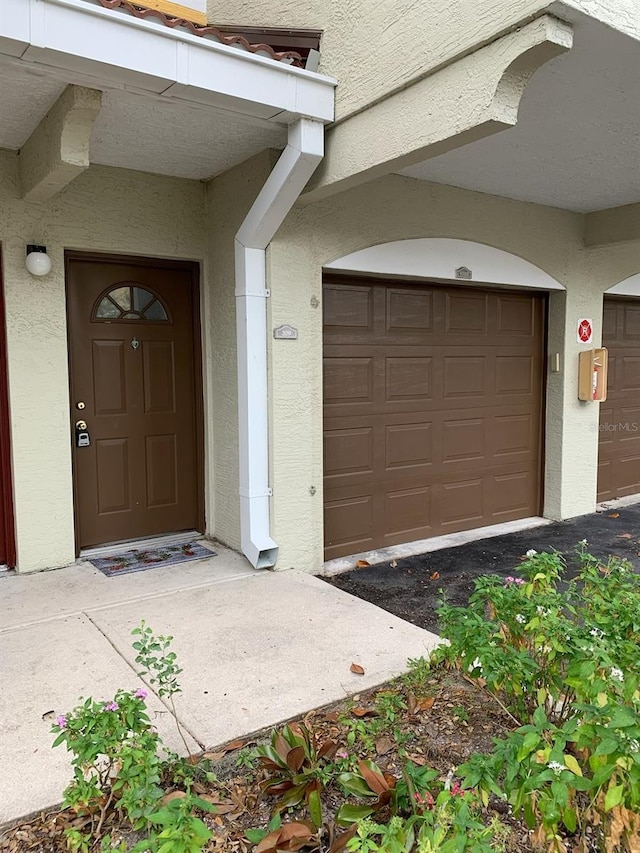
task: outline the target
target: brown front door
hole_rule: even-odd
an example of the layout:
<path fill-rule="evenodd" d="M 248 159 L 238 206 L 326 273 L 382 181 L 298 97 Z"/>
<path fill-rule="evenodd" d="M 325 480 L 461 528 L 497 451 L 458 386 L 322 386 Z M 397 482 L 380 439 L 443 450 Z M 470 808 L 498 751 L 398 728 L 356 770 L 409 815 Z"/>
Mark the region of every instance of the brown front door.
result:
<path fill-rule="evenodd" d="M 540 512 L 544 297 L 537 294 L 392 282 L 328 279 L 324 288 L 324 449 L 325 549 L 326 559 L 366 550 L 536 515 Z"/>
<path fill-rule="evenodd" d="M 633 494 L 640 493 L 640 299 L 605 297 L 603 321 L 603 344 L 609 351 L 609 373 L 607 401 L 600 405 L 598 500 L 602 501 Z"/>
<path fill-rule="evenodd" d="M 71 411 L 77 539 L 79 548 L 190 529 L 202 529 L 200 452 L 201 392 L 197 330 L 198 308 L 196 266 L 191 264 L 67 254 L 67 288 L 71 381 Z"/>

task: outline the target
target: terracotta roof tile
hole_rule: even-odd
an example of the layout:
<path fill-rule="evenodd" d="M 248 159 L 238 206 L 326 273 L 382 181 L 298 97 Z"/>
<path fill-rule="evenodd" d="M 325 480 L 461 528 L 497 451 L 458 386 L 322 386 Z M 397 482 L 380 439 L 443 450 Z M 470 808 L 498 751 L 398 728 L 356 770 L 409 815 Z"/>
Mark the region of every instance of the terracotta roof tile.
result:
<path fill-rule="evenodd" d="M 194 35 L 204 37 L 209 37 L 224 45 L 237 47 L 250 52 L 263 55 L 275 60 L 300 67 L 304 65 L 303 55 L 299 51 L 289 50 L 276 51 L 269 43 L 251 43 L 241 34 L 225 32 L 213 26 L 201 26 L 183 18 L 173 17 L 155 9 L 149 9 L 127 0 L 97 0 L 101 6 L 108 9 L 121 9 L 141 19 L 157 18 L 165 25 L 172 28 L 184 28 Z"/>

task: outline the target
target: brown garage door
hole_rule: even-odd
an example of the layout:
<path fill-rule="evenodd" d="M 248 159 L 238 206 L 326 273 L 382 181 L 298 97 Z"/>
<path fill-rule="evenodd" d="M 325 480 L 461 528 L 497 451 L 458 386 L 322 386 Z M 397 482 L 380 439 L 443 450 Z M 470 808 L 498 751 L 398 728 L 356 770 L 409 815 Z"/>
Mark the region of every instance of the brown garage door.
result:
<path fill-rule="evenodd" d="M 327 559 L 360 551 L 539 514 L 540 508 L 541 435 L 544 297 L 527 293 L 360 280 L 327 279 L 324 288 L 324 439 L 325 555 Z"/>
<path fill-rule="evenodd" d="M 601 404 L 600 419 L 598 493 L 598 500 L 607 500 L 640 492 L 640 299 L 623 299 L 611 297 L 605 298 L 603 324 L 603 345 L 609 349 L 609 377 L 607 402 Z"/>

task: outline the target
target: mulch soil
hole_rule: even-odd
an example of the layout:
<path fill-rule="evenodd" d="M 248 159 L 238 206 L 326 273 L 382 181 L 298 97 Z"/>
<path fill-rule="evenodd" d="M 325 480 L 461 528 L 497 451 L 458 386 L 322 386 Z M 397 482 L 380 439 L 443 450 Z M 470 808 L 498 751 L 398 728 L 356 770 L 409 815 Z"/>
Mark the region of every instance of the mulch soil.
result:
<path fill-rule="evenodd" d="M 605 560 L 611 554 L 627 559 L 636 569 L 640 571 L 640 504 L 618 509 L 613 501 L 609 508 L 597 513 L 520 532 L 499 536 L 416 556 L 361 568 L 323 579 L 335 586 L 376 605 L 413 624 L 438 633 L 437 610 L 444 596 L 450 604 L 466 606 L 476 578 L 486 574 L 516 575 L 519 564 L 528 550 L 561 552 L 567 560 L 570 575 L 575 566 L 575 550 L 578 542 L 586 538 L 589 552 Z"/>
<path fill-rule="evenodd" d="M 473 753 L 491 750 L 492 738 L 503 736 L 513 727 L 513 722 L 486 692 L 455 672 L 437 670 L 425 674 L 418 683 L 409 676 L 380 688 L 366 691 L 350 699 L 310 713 L 300 720 L 317 732 L 320 744 L 330 738 L 351 754 L 374 759 L 383 772 L 399 778 L 406 760 L 438 769 L 443 778 Z M 268 739 L 270 732 L 266 730 L 257 735 L 204 754 L 202 768 L 215 775 L 215 782 L 207 781 L 203 771 L 193 790 L 217 804 L 218 814 L 202 816 L 215 834 L 204 850 L 248 853 L 255 848 L 244 836 L 246 829 L 267 826 L 275 799 L 262 794 L 259 782 L 265 778 L 260 768 L 247 769 L 238 759 L 242 751 Z M 6 853 L 66 853 L 63 831 L 66 826 L 82 827 L 83 819 L 63 810 L 54 809 L 13 825 L 0 836 L 0 851 Z M 498 815 L 507 828 L 506 850 L 510 853 L 531 851 L 527 830 L 512 817 L 506 805 L 499 801 L 492 801 L 482 817 L 488 821 Z M 123 840 L 131 847 L 139 837 L 120 821 L 116 812 L 111 811 L 104 824 L 104 832 L 109 832 L 113 843 Z M 345 797 L 338 785 L 333 782 L 324 792 L 322 798 L 326 824 L 330 825 Z M 397 695 L 405 707 L 392 722 L 376 710 L 376 697 L 381 691 Z M 345 719 L 363 724 L 369 742 L 364 744 L 359 736 L 352 747 L 347 747 Z M 169 784 L 166 791 L 179 790 L 183 786 Z M 308 818 L 304 813 L 294 812 L 289 817 Z M 326 840 L 318 851 L 327 850 Z"/>

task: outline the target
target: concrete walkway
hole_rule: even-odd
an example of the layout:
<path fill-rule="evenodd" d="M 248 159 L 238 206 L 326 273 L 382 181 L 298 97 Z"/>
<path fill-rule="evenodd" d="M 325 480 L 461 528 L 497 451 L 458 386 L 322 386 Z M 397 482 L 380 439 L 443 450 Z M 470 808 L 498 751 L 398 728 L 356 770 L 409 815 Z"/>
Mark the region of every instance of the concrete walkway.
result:
<path fill-rule="evenodd" d="M 59 802 L 71 776 L 68 756 L 63 747 L 52 750 L 51 715 L 71 710 L 82 696 L 108 700 L 118 688 L 135 689 L 143 683 L 137 674 L 131 632 L 144 618 L 156 633 L 175 635 L 173 647 L 184 670 L 180 678 L 183 693 L 175 700 L 179 718 L 193 739 L 193 750 L 218 745 L 380 683 L 405 670 L 407 658 L 427 655 L 438 637 L 308 575 L 293 572 L 273 573 L 254 571 L 240 555 L 217 546 L 218 557 L 109 579 L 85 562 L 55 571 L 0 579 L 0 719 L 0 824 Z M 167 747 L 179 752 L 181 748 L 169 710 L 155 694 L 149 693 L 148 706 Z M 363 677 L 349 672 L 352 661 L 366 669 Z"/>

